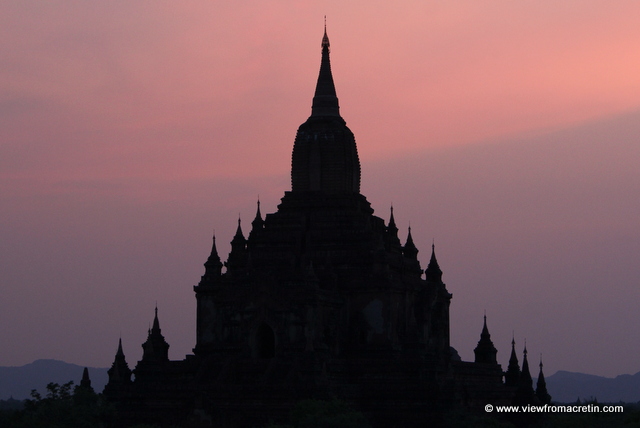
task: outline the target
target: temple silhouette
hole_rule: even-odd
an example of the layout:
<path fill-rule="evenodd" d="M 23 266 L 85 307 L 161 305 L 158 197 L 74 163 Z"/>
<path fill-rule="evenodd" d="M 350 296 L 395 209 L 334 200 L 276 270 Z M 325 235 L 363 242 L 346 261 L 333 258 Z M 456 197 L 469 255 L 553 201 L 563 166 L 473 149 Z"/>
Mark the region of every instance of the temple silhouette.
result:
<path fill-rule="evenodd" d="M 194 288 L 197 308 L 196 342 L 192 354 L 179 361 L 168 360 L 169 346 L 161 332 L 157 308 L 140 361 L 130 370 L 120 341 L 104 395 L 118 407 L 122 420 L 168 424 L 190 420 L 204 425 L 224 422 L 224 426 L 251 427 L 285 419 L 296 402 L 304 398 L 329 399 L 340 398 L 365 414 L 373 426 L 425 426 L 425 420 L 435 420 L 444 410 L 462 406 L 473 410 L 489 404 L 531 403 L 548 399 L 541 362 L 537 396 L 533 389 L 526 351 L 520 369 L 514 345 L 507 372 L 501 370 L 485 317 L 473 362 L 463 362 L 450 344 L 449 308 L 452 296 L 446 289 L 433 245 L 426 269 L 422 269 L 409 227 L 403 245 L 391 211 L 388 223 L 376 215 L 360 189 L 360 164 L 354 136 L 341 116 L 330 64 L 330 46 L 325 27 L 320 68 L 310 116 L 298 129 L 293 146 L 290 191 L 286 191 L 276 212 L 262 216 L 259 205 L 246 237 L 239 219 L 227 260 L 223 263 L 217 251 L 215 238 L 200 281 Z"/>

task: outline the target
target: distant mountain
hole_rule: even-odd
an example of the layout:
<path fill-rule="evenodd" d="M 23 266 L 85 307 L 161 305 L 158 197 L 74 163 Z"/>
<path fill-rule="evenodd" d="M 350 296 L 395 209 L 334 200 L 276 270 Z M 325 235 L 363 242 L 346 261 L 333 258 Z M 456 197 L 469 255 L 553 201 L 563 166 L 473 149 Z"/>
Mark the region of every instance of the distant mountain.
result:
<path fill-rule="evenodd" d="M 6 400 L 12 397 L 19 400 L 30 398 L 31 389 L 37 389 L 43 396 L 46 390 L 46 385 L 51 382 L 62 384 L 73 381 L 74 385 L 78 385 L 81 379 L 84 367 L 56 360 L 48 359 L 41 359 L 20 367 L 0 367 L 0 400 Z M 97 392 L 102 392 L 108 380 L 107 368 L 88 368 L 89 374 L 92 384 L 93 389 Z"/>
<path fill-rule="evenodd" d="M 558 372 L 546 378 L 547 389 L 552 397 L 552 401 L 565 403 L 574 402 L 579 398 L 583 401 L 588 399 L 595 398 L 600 402 L 618 402 L 635 403 L 640 402 L 640 372 L 633 375 L 620 375 L 614 378 L 609 378 L 586 374 L 563 371 Z"/>

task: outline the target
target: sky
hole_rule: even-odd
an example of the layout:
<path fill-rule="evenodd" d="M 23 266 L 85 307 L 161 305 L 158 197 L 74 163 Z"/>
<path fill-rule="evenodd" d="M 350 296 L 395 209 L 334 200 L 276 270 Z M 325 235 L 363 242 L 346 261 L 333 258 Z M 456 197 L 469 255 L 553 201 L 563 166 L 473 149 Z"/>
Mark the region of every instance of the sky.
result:
<path fill-rule="evenodd" d="M 246 226 L 253 219 L 258 196 L 263 214 L 275 211 L 284 192 L 290 189 L 290 156 L 297 127 L 308 118 L 320 61 L 324 15 L 331 44 L 332 68 L 342 114 L 356 137 L 362 169 L 362 192 L 387 222 L 391 204 L 403 241 L 409 224 L 425 268 L 433 241 L 451 300 L 451 343 L 465 360 L 472 360 L 485 312 L 500 363 L 506 368 L 513 334 L 520 358 L 525 339 L 534 376 L 541 353 L 547 377 L 560 369 L 607 376 L 639 372 L 640 231 L 637 217 L 640 212 L 640 35 L 638 2 L 588 0 L 368 1 L 122 1 L 0 1 L 0 326 L 0 366 L 19 366 L 40 358 L 54 358 L 86 366 L 107 367 L 112 363 L 120 336 L 130 367 L 139 359 L 156 304 L 171 359 L 182 359 L 195 346 L 195 286 L 203 272 L 215 229 L 220 256 L 226 258 L 239 215 Z"/>

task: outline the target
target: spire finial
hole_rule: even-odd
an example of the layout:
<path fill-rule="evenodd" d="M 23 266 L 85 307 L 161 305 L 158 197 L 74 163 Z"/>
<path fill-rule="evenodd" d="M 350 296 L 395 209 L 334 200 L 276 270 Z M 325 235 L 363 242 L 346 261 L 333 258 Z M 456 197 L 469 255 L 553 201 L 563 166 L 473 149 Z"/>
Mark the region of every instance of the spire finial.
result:
<path fill-rule="evenodd" d="M 329 52 L 330 44 L 329 39 L 327 34 L 326 23 L 326 16 L 325 18 L 324 33 L 322 41 L 323 52 L 325 47 L 327 48 L 327 53 Z"/>
<path fill-rule="evenodd" d="M 322 46 L 324 49 L 325 45 L 327 48 L 330 46 L 329 41 L 327 34 L 326 15 L 324 17 L 324 33 L 322 41 Z"/>

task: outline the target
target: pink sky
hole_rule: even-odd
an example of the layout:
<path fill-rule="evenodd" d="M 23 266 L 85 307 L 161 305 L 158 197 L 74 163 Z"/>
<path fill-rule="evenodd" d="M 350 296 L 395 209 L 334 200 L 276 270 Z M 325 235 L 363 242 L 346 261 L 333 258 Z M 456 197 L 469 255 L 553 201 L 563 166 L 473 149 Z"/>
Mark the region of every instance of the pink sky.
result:
<path fill-rule="evenodd" d="M 452 300 L 452 344 L 466 360 L 472 360 L 485 309 L 499 360 L 506 367 L 513 330 L 520 350 L 526 336 L 533 366 L 543 352 L 546 375 L 565 369 L 609 376 L 640 371 L 640 330 L 638 324 L 640 231 L 638 227 L 640 136 L 640 3 L 633 1 L 367 1 L 179 2 L 137 1 L 88 2 L 59 0 L 6 2 L 0 5 L 0 202 L 3 214 L 0 226 L 0 325 L 0 365 L 22 365 L 39 358 L 55 358 L 84 365 L 106 367 L 112 362 L 120 334 L 130 366 L 137 362 L 156 301 L 172 359 L 182 359 L 195 344 L 195 300 L 192 288 L 202 273 L 215 228 L 221 254 L 226 256 L 239 212 L 246 225 L 253 217 L 258 194 L 264 213 L 273 212 L 289 185 L 290 156 L 296 129 L 308 117 L 320 60 L 323 15 L 327 15 L 333 70 L 342 113 L 356 137 L 362 166 L 362 191 L 383 219 L 393 202 L 398 226 L 405 231 L 410 222 L 424 268 L 433 238 Z"/>

